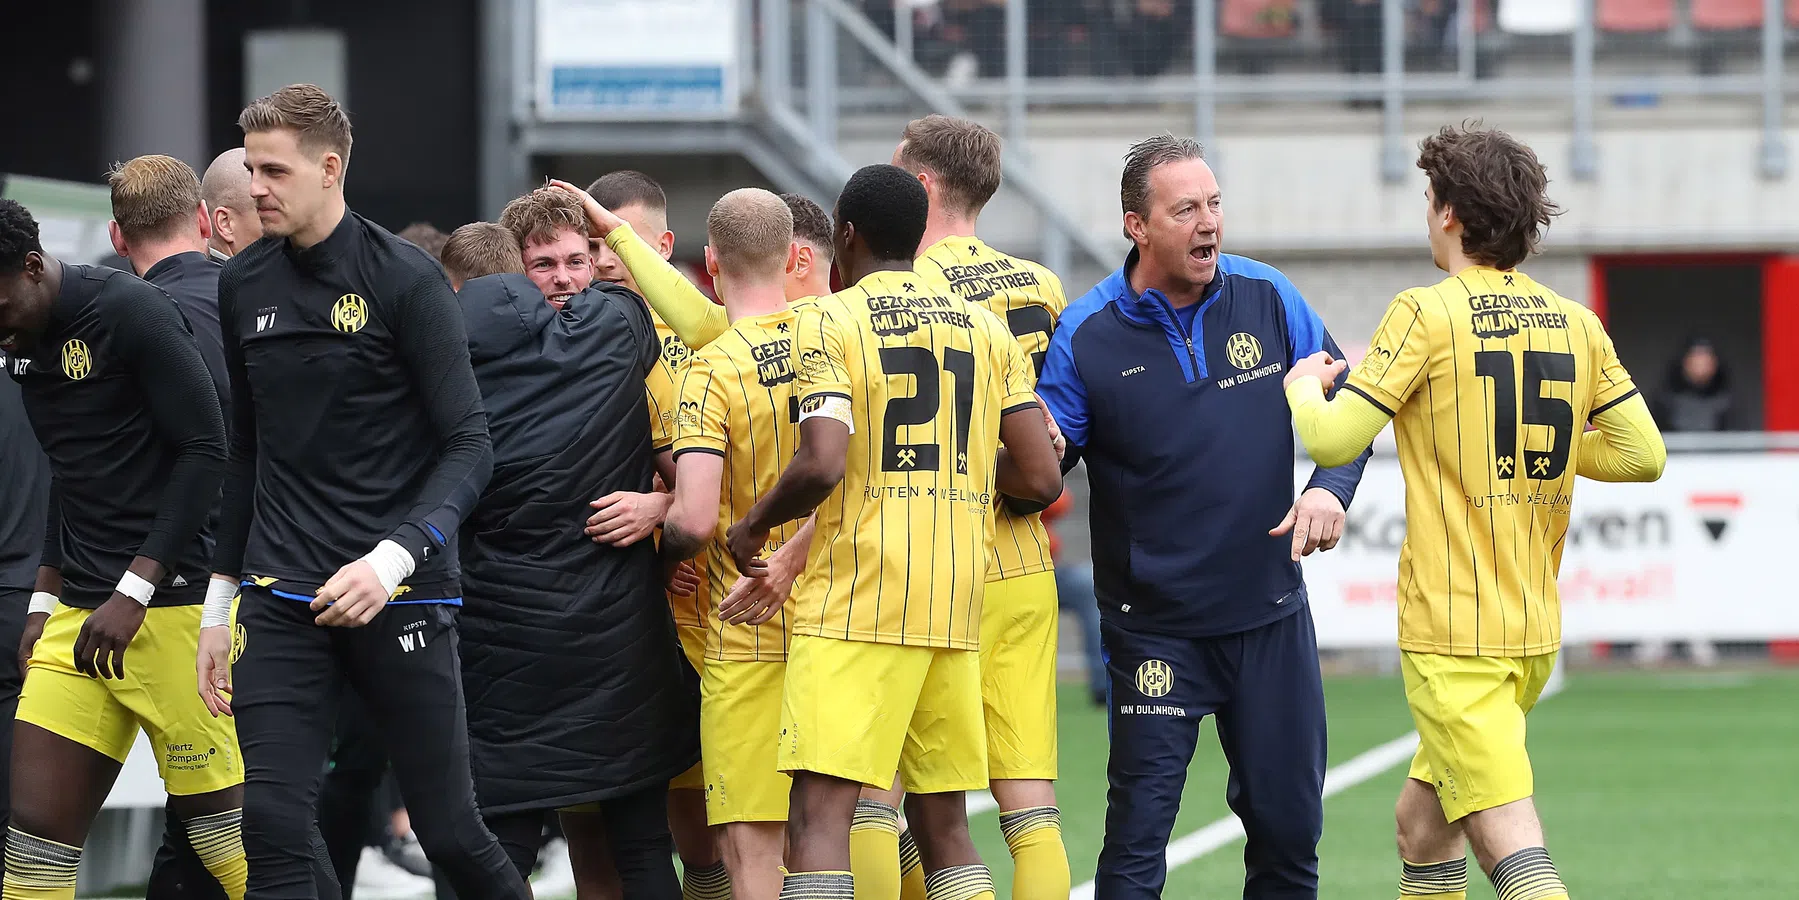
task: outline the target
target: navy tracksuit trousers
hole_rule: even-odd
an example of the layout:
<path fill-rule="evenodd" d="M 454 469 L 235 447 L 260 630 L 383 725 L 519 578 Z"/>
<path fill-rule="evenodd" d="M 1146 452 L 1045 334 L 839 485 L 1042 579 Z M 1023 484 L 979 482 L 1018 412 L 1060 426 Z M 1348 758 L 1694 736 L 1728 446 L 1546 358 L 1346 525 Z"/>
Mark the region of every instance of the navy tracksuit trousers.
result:
<path fill-rule="evenodd" d="M 1246 827 L 1244 900 L 1316 899 L 1318 880 L 1317 844 L 1322 832 L 1322 792 L 1326 760 L 1326 716 L 1315 634 L 1309 607 L 1245 632 L 1197 639 L 1129 630 L 1109 615 L 1101 627 L 1110 685 L 1110 729 L 1109 786 L 1105 838 L 1095 881 L 1095 900 L 1132 900 L 1161 897 L 1167 874 L 1166 851 L 1204 716 L 1215 716 L 1221 746 L 1230 767 L 1226 801 Z"/>

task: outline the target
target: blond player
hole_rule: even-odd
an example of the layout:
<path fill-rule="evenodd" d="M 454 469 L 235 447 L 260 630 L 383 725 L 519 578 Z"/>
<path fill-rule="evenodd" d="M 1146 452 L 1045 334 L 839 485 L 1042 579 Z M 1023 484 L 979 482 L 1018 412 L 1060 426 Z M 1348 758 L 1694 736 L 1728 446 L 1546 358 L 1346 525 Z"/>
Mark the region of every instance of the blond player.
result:
<path fill-rule="evenodd" d="M 1030 362 L 993 314 L 950 295 L 912 271 L 913 255 L 925 227 L 928 199 L 915 178 L 892 166 L 878 164 L 852 175 L 838 200 L 834 241 L 838 270 L 852 287 L 805 307 L 795 328 L 793 358 L 800 397 L 800 443 L 782 477 L 726 535 L 732 557 L 743 573 L 757 577 L 770 531 L 817 511 L 817 537 L 795 593 L 793 633 L 781 713 L 780 768 L 794 774 L 783 897 L 846 900 L 854 896 L 849 835 L 862 785 L 884 789 L 900 774 L 926 872 L 927 895 L 937 900 L 992 898 L 991 879 L 968 837 L 964 792 L 987 784 L 978 648 L 986 553 L 971 551 L 991 541 L 992 507 L 1004 494 L 1029 503 L 1050 503 L 1061 491 L 1059 464 L 1043 417 L 1032 394 Z"/>
<path fill-rule="evenodd" d="M 788 305 L 782 286 L 798 255 L 791 212 L 777 195 L 748 187 L 723 196 L 709 213 L 706 263 L 733 323 L 729 330 L 696 353 L 684 371 L 674 448 L 676 463 L 675 502 L 666 521 L 661 549 L 666 562 L 681 561 L 703 552 L 712 596 L 722 598 L 740 576 L 724 545 L 724 529 L 775 484 L 798 442 L 798 408 L 790 353 L 796 314 Z M 720 608 L 712 610 L 702 685 L 701 730 L 709 824 L 723 827 L 722 846 L 735 900 L 774 900 L 778 895 L 790 779 L 775 766 L 788 635 L 788 604 L 779 604 L 732 622 Z M 794 538 L 800 523 L 790 521 L 772 533 L 764 551 L 772 554 Z"/>
<path fill-rule="evenodd" d="M 1568 895 L 1544 845 L 1525 740 L 1525 719 L 1549 678 L 1562 637 L 1557 578 L 1577 475 L 1604 481 L 1655 481 L 1665 464 L 1665 448 L 1650 414 L 1596 315 L 1519 272 L 1556 209 L 1546 196 L 1547 177 L 1534 152 L 1500 131 L 1444 129 L 1424 142 L 1418 165 L 1428 174 L 1427 217 L 1433 262 L 1452 276 L 1436 285 L 1407 291 L 1393 300 L 1361 363 L 1329 403 L 1321 390 L 1344 365 L 1321 353 L 1300 361 L 1285 378 L 1295 424 L 1308 451 L 1321 466 L 1337 465 L 1357 456 L 1391 419 L 1406 487 L 1407 532 L 1399 570 L 1399 639 L 1407 698 L 1422 741 L 1397 805 L 1402 898 L 1465 900 L 1467 842 L 1502 900 L 1560 900 Z"/>
<path fill-rule="evenodd" d="M 1002 506 L 998 511 L 983 610 L 980 650 L 991 790 L 1000 810 L 999 823 L 1014 861 L 1013 900 L 1060 900 L 1068 895 L 1071 881 L 1053 784 L 1057 774 L 1056 670 L 1058 606 L 1049 539 L 1038 512 L 1021 514 Z M 913 174 L 926 189 L 931 208 L 915 266 L 920 273 L 943 280 L 961 299 L 984 306 L 1002 318 L 1033 363 L 1033 376 L 1039 375 L 1055 324 L 1067 302 L 1059 279 L 1043 266 L 993 250 L 975 235 L 979 214 L 1001 184 L 1001 141 L 994 132 L 970 120 L 931 115 L 907 124 L 892 163 Z M 902 846 L 903 862 L 912 863 L 916 858 Z"/>

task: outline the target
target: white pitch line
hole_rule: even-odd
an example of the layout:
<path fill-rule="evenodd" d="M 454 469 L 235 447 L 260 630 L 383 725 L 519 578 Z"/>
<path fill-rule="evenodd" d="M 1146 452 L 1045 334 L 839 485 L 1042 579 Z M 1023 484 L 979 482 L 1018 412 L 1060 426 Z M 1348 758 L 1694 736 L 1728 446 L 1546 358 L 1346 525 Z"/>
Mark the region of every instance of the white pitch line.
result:
<path fill-rule="evenodd" d="M 1371 749 L 1327 771 L 1323 791 L 1326 798 L 1368 780 L 1410 758 L 1416 750 L 1418 738 L 1416 731 L 1409 733 Z M 1172 870 L 1244 837 L 1244 826 L 1234 814 L 1213 822 L 1170 843 L 1166 850 L 1168 868 Z M 1071 890 L 1071 900 L 1093 900 L 1095 887 L 1094 882 L 1088 881 Z"/>
<path fill-rule="evenodd" d="M 982 790 L 970 792 L 966 795 L 966 815 L 971 817 L 999 809 L 997 802 L 989 791 Z"/>

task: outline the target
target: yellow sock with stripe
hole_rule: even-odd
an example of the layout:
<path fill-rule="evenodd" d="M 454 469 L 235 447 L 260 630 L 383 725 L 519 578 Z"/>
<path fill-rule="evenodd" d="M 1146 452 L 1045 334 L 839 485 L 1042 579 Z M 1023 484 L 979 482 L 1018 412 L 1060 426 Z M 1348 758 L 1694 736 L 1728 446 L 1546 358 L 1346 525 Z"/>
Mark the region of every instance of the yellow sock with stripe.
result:
<path fill-rule="evenodd" d="M 910 831 L 906 829 L 901 831 L 899 838 L 900 884 L 900 900 L 926 900 L 925 878 L 917 845 Z"/>
<path fill-rule="evenodd" d="M 688 868 L 683 870 L 682 891 L 682 900 L 729 900 L 731 895 L 729 874 L 725 865 L 722 861 L 708 866 Z"/>
<path fill-rule="evenodd" d="M 783 868 L 783 884 L 778 900 L 854 900 L 854 878 L 850 872 L 839 871 L 789 872 Z"/>
<path fill-rule="evenodd" d="M 205 867 L 218 881 L 231 900 L 242 900 L 246 889 L 247 865 L 241 834 L 242 809 L 232 809 L 224 812 L 187 819 L 184 824 L 189 841 L 199 859 Z"/>
<path fill-rule="evenodd" d="M 82 848 L 47 840 L 24 832 L 15 827 L 8 827 L 4 879 L 0 894 L 5 900 L 73 900 Z"/>
<path fill-rule="evenodd" d="M 1501 860 L 1493 867 L 1490 878 L 1499 900 L 1567 900 L 1568 892 L 1544 847 L 1530 847 L 1515 852 Z"/>
<path fill-rule="evenodd" d="M 901 880 L 898 843 L 899 837 L 898 810 L 874 800 L 861 799 L 857 802 L 850 831 L 850 850 L 851 870 L 855 876 L 855 900 L 901 900 Z"/>
<path fill-rule="evenodd" d="M 995 894 L 990 872 L 986 866 L 979 864 L 949 867 L 928 874 L 925 879 L 927 900 L 994 900 Z"/>
<path fill-rule="evenodd" d="M 1400 900 L 1467 900 L 1467 865 L 1465 857 L 1451 860 L 1433 863 L 1415 863 L 1402 859 L 1402 873 L 1400 883 Z"/>
<path fill-rule="evenodd" d="M 1054 805 L 1019 809 L 1000 814 L 1000 826 L 1014 862 L 1014 877 L 1011 895 L 1012 900 L 1063 900 L 1068 897 L 1071 887 L 1071 876 L 1060 825 L 1059 811 Z"/>

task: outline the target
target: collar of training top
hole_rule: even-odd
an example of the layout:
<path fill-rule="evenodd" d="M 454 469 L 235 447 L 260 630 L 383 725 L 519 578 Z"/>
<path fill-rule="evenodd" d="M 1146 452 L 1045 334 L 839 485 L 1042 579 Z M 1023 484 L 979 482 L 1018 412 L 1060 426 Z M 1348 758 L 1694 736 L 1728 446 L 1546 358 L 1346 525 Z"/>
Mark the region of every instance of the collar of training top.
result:
<path fill-rule="evenodd" d="M 187 251 L 166 257 L 150 267 L 142 276 L 144 280 L 154 283 L 164 275 L 179 269 L 198 271 L 216 270 L 219 265 L 206 254 L 198 251 Z"/>
<path fill-rule="evenodd" d="M 61 272 L 60 289 L 51 304 L 51 313 L 45 329 L 45 336 L 57 333 L 75 319 L 97 292 L 84 283 L 88 273 L 83 269 L 58 261 Z"/>
<path fill-rule="evenodd" d="M 1130 275 L 1137 270 L 1137 263 L 1142 260 L 1142 253 L 1133 246 L 1124 258 L 1124 291 L 1123 296 L 1126 301 L 1142 302 L 1142 295 L 1130 283 Z M 1213 279 L 1200 294 L 1200 302 L 1205 302 L 1225 287 L 1225 266 L 1213 266 Z M 1155 293 L 1154 299 L 1166 299 L 1159 290 L 1151 289 L 1149 293 Z"/>
<path fill-rule="evenodd" d="M 333 262 L 343 259 L 358 238 L 360 230 L 356 215 L 346 207 L 340 221 L 329 236 L 313 246 L 302 249 L 295 246 L 290 238 L 283 241 L 283 250 L 296 266 L 309 271 L 317 271 L 327 267 Z"/>

